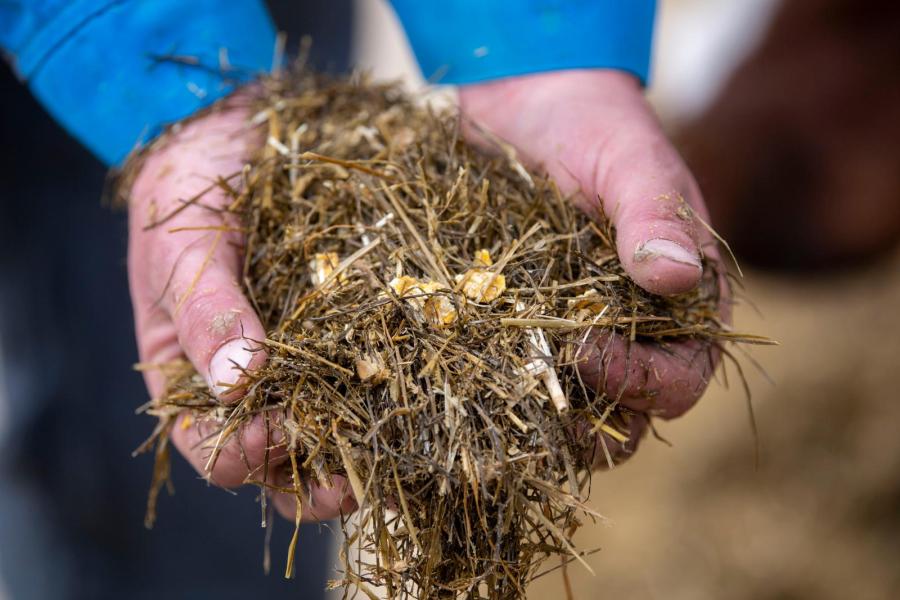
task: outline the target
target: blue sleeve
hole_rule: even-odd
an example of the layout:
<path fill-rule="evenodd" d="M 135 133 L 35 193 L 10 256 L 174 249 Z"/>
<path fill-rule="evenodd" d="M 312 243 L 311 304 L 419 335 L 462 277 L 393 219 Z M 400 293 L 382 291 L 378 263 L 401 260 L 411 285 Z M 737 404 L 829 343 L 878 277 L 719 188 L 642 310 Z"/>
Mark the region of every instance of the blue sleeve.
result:
<path fill-rule="evenodd" d="M 262 0 L 0 0 L 0 44 L 10 57 L 17 72 L 52 116 L 107 164 L 119 164 L 136 145 L 156 137 L 167 124 L 180 120 L 231 92 L 236 85 L 271 67 L 276 32 Z"/>
<path fill-rule="evenodd" d="M 634 74 L 646 85 L 649 71 L 656 0 L 391 0 L 394 8 L 403 25 L 424 75 L 442 83 L 461 84 L 538 72 L 567 69 L 606 68 L 620 69 Z"/>

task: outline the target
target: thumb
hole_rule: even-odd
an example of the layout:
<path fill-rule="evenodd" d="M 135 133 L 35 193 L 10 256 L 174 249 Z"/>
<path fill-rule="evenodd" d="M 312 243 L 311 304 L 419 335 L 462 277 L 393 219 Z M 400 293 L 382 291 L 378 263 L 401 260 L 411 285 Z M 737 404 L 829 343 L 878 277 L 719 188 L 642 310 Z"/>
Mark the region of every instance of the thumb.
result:
<path fill-rule="evenodd" d="M 461 110 L 516 147 L 527 161 L 543 166 L 565 194 L 578 194 L 577 201 L 588 214 L 597 214 L 601 207 L 615 225 L 617 249 L 624 268 L 636 283 L 651 292 L 665 295 L 686 292 L 698 285 L 702 272 L 700 240 L 695 215 L 707 218 L 699 190 L 682 160 L 666 138 L 642 94 L 640 86 L 632 76 L 618 71 L 594 70 L 549 73 L 471 86 L 460 91 Z"/>
<path fill-rule="evenodd" d="M 254 310 L 242 292 L 238 282 L 240 259 L 238 252 L 220 233 L 209 233 L 187 246 L 176 260 L 171 277 L 171 293 L 166 294 L 167 309 L 174 325 L 181 349 L 217 395 L 232 397 L 239 395 L 230 391 L 240 380 L 245 371 L 254 369 L 265 361 L 265 354 L 260 343 L 266 338 L 265 331 Z"/>

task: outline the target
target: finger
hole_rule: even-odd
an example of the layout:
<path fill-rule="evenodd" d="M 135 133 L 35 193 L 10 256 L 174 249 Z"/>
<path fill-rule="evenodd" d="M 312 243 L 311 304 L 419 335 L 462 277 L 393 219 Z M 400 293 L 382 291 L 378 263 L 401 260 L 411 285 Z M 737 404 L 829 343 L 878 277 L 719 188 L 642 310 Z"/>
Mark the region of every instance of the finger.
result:
<path fill-rule="evenodd" d="M 695 404 L 709 384 L 718 360 L 718 350 L 710 343 L 697 340 L 676 343 L 631 341 L 618 335 L 592 332 L 578 351 L 577 358 L 579 371 L 585 383 L 594 389 L 601 390 L 627 408 L 668 419 L 680 416 Z"/>
<path fill-rule="evenodd" d="M 227 488 L 236 487 L 250 480 L 271 480 L 274 476 L 274 467 L 284 462 L 288 456 L 283 436 L 279 428 L 274 426 L 273 416 L 268 419 L 261 415 L 254 418 L 223 443 L 218 436 L 222 424 L 205 421 L 194 422 L 187 414 L 181 414 L 172 431 L 171 438 L 173 443 L 195 469 L 215 485 Z M 268 475 L 265 468 L 272 470 Z"/>
<path fill-rule="evenodd" d="M 604 432 L 597 432 L 590 424 L 586 424 L 583 435 L 591 435 L 593 439 L 588 446 L 587 462 L 593 470 L 607 469 L 622 464 L 634 455 L 649 425 L 648 419 L 644 414 L 635 413 L 633 414 L 623 414 L 622 418 L 625 422 L 627 429 L 624 433 L 626 437 L 625 439 L 616 438 Z"/>
<path fill-rule="evenodd" d="M 624 125 L 610 129 L 602 152 L 595 150 L 594 156 L 588 156 L 579 178 L 582 189 L 595 191 L 585 201 L 590 209 L 590 202 L 602 198 L 604 212 L 609 216 L 616 229 L 616 246 L 623 268 L 639 286 L 653 293 L 667 295 L 686 292 L 697 286 L 702 274 L 700 234 L 694 210 L 702 210 L 699 190 L 681 159 L 669 143 L 641 99 L 641 103 L 622 108 Z"/>
<path fill-rule="evenodd" d="M 237 281 L 240 257 L 234 247 L 222 244 L 222 237 L 218 235 L 207 235 L 184 250 L 174 266 L 169 290 L 166 295 L 165 305 L 173 322 L 180 346 L 188 358 L 205 378 L 212 391 L 221 397 L 228 396 L 233 399 L 240 395 L 231 391 L 245 372 L 258 367 L 266 360 L 261 343 L 266 337 L 265 331 L 254 310 L 244 295 Z"/>
<path fill-rule="evenodd" d="M 356 510 L 358 506 L 347 479 L 341 476 L 332 476 L 333 485 L 329 488 L 316 483 L 306 483 L 300 493 L 301 507 L 301 522 L 316 522 L 333 519 L 351 513 Z M 298 508 L 296 494 L 274 492 L 271 497 L 272 502 L 278 512 L 287 519 L 294 521 Z M 284 470 L 278 484 L 282 488 L 293 488 L 292 475 Z"/>
<path fill-rule="evenodd" d="M 471 86 L 460 91 L 461 109 L 517 148 L 529 162 L 542 165 L 566 193 L 580 193 L 580 206 L 590 213 L 597 213 L 599 197 L 604 211 L 616 227 L 617 250 L 627 273 L 642 287 L 653 293 L 671 295 L 695 288 L 702 275 L 700 244 L 706 233 L 698 229 L 694 214 L 707 218 L 697 186 L 675 149 L 668 142 L 634 78 L 619 71 L 570 71 L 516 78 L 508 81 Z"/>
<path fill-rule="evenodd" d="M 254 310 L 244 295 L 237 281 L 240 258 L 236 249 L 215 235 L 205 234 L 182 250 L 169 268 L 171 275 L 160 302 L 148 300 L 153 294 L 134 292 L 136 330 L 142 362 L 161 364 L 186 355 L 214 392 L 225 399 L 233 400 L 241 395 L 239 389 L 232 390 L 244 373 L 261 365 L 266 359 L 260 342 L 266 338 L 265 331 Z M 152 395 L 157 396 L 163 388 L 162 374 L 156 371 L 146 371 L 145 376 Z M 152 271 L 165 272 L 167 268 L 162 260 L 143 269 L 132 269 L 133 273 Z M 156 251 L 162 245 L 179 245 L 177 239 L 164 239 L 156 244 Z M 147 284 L 135 282 L 132 274 L 132 290 Z"/>

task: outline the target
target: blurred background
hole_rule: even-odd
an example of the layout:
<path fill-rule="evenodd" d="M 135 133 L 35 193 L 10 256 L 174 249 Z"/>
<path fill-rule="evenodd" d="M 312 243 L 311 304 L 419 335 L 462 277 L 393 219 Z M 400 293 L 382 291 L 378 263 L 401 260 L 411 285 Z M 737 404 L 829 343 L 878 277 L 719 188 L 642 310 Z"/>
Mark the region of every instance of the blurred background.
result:
<path fill-rule="evenodd" d="M 757 466 L 745 397 L 734 368 L 686 417 L 657 427 L 671 445 L 649 438 L 630 463 L 594 478 L 590 504 L 611 519 L 611 524 L 586 524 L 575 538 L 582 549 L 601 548 L 589 560 L 596 577 L 574 564 L 568 570 L 575 598 L 683 599 L 882 599 L 900 597 L 900 397 L 895 380 L 900 362 L 900 251 L 900 9 L 885 1 L 820 0 L 660 0 L 651 100 L 699 178 L 718 230 L 733 243 L 746 275 L 735 328 L 777 339 L 781 347 L 750 349 L 752 359 L 739 356 L 753 395 L 761 454 Z M 423 85 L 395 19 L 382 0 L 355 0 L 350 32 L 327 34 L 354 40 L 349 55 L 339 59 L 371 69 L 378 77 L 406 79 L 414 90 Z M 563 597 L 561 574 L 556 570 L 532 585 L 531 598 Z M 201 501 L 209 506 L 242 505 L 241 515 L 253 521 L 253 500 L 208 492 Z M 201 485 L 182 472 L 178 498 L 165 501 L 160 523 L 178 523 L 182 489 Z M 5 335 L 0 379 L 16 382 L 16 349 Z M 129 412 L 144 399 L 133 385 L 118 418 L 140 421 Z M 111 462 L 149 473 L 149 463 L 115 455 Z M 282 1 L 279 21 L 305 18 Z M 339 23 L 337 3 L 322 9 L 326 22 Z M 260 563 L 255 557 L 234 576 L 247 579 Z M 123 253 L 106 259 L 120 273 L 124 293 Z M 166 552 L 137 536 L 143 552 Z M 212 517 L 199 525 L 200 532 L 216 529 Z M 0 557 L 18 550 L 3 539 Z M 128 510 L 140 526 L 141 505 Z M 0 400 L 0 426 L 9 407 Z M 98 180 L 84 185 L 83 195 L 102 182 Z M 329 560 L 318 560 L 312 569 L 324 569 Z M 52 297 L 54 290 L 41 290 L 37 297 Z"/>

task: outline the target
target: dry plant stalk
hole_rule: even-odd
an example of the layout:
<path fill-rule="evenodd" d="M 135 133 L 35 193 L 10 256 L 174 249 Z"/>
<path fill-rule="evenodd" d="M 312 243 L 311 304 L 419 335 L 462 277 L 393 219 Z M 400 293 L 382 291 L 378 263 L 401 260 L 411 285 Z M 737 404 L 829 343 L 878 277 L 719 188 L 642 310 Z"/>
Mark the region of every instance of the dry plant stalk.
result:
<path fill-rule="evenodd" d="M 245 169 L 229 210 L 238 215 L 248 230 L 243 285 L 268 331 L 268 339 L 251 342 L 269 352 L 265 367 L 247 375 L 246 395 L 236 406 L 221 404 L 187 363 L 164 365 L 169 387 L 146 411 L 161 420 L 152 437 L 159 457 L 151 501 L 167 478 L 167 437 L 180 411 L 213 425 L 217 433 L 210 438 L 210 463 L 223 443 L 240 436 L 240 425 L 265 412 L 271 427 L 282 429 L 293 458 L 285 465 L 294 484 L 276 491 L 305 496 L 307 481 L 330 486 L 334 473 L 347 476 L 362 509 L 341 523 L 358 522 L 348 542 L 366 550 L 372 562 L 350 561 L 345 547 L 343 580 L 332 583 L 372 594 L 377 585 L 391 598 L 519 598 L 545 558 L 557 555 L 584 561 L 571 540 L 582 516 L 597 516 L 584 505 L 598 429 L 625 440 L 631 413 L 582 385 L 574 363 L 590 328 L 648 340 L 707 339 L 711 345 L 738 338 L 718 321 L 718 273 L 708 263 L 703 284 L 693 293 L 673 298 L 654 297 L 637 287 L 624 273 L 613 248 L 612 230 L 579 214 L 548 179 L 526 171 L 508 156 L 489 156 L 463 143 L 457 115 L 423 108 L 393 85 L 374 85 L 361 78 L 337 81 L 303 71 L 265 80 L 256 122 L 270 133 L 264 150 Z M 278 474 L 257 471 L 250 482 L 270 489 Z"/>

